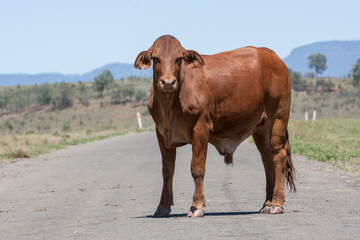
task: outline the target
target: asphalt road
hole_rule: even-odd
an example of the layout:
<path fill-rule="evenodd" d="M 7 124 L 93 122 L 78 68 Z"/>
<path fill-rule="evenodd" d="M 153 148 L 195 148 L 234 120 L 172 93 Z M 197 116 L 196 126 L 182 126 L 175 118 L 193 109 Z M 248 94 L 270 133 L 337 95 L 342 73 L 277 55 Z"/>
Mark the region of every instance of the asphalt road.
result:
<path fill-rule="evenodd" d="M 244 142 L 238 149 L 234 157 L 234 167 L 228 167 L 223 163 L 223 159 L 211 145 L 209 150 L 205 180 L 205 191 L 207 202 L 207 209 L 203 218 L 195 219 L 187 218 L 186 214 L 191 205 L 194 186 L 190 171 L 191 148 L 188 146 L 178 149 L 174 183 L 174 204 L 170 217 L 163 219 L 151 218 L 159 200 L 162 184 L 160 155 L 154 132 L 126 135 L 82 145 L 75 146 L 33 159 L 20 160 L 14 163 L 0 165 L 0 239 L 191 239 L 360 239 L 360 177 L 323 163 L 307 160 L 301 156 L 294 156 L 294 164 L 298 171 L 297 181 L 298 193 L 288 194 L 284 215 L 263 215 L 257 213 L 263 203 L 265 196 L 265 178 L 260 156 L 254 145 Z"/>

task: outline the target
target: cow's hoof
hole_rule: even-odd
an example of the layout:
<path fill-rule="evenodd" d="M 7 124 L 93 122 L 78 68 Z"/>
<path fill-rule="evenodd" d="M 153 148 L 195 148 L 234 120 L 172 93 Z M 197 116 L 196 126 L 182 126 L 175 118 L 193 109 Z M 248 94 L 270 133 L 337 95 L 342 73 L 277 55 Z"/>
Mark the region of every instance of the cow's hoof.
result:
<path fill-rule="evenodd" d="M 272 207 L 270 206 L 264 206 L 259 212 L 259 213 L 264 214 L 270 214 L 270 213 L 272 209 Z"/>
<path fill-rule="evenodd" d="M 270 212 L 270 214 L 279 214 L 283 213 L 283 207 L 279 206 L 275 206 L 274 208 L 273 206 Z"/>
<path fill-rule="evenodd" d="M 279 214 L 283 213 L 283 207 L 279 206 L 264 206 L 259 212 L 259 213 L 264 214 Z"/>
<path fill-rule="evenodd" d="M 204 211 L 200 209 L 196 209 L 198 208 L 192 206 L 190 210 L 187 215 L 189 217 L 195 218 L 200 217 L 202 217 L 204 215 Z"/>
<path fill-rule="evenodd" d="M 170 213 L 170 210 L 166 209 L 157 209 L 154 214 L 154 217 L 159 218 L 164 217 L 168 217 Z"/>
<path fill-rule="evenodd" d="M 204 215 L 204 211 L 199 209 L 197 210 L 195 210 L 193 214 L 191 216 L 192 218 L 201 217 Z"/>

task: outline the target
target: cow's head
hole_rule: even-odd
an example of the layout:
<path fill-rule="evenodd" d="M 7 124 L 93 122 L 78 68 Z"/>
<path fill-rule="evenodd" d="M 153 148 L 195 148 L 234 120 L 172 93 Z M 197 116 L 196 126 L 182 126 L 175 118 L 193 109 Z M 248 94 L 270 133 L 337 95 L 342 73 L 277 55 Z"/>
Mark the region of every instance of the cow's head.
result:
<path fill-rule="evenodd" d="M 144 69 L 148 69 L 151 65 L 151 61 L 153 62 L 154 80 L 154 86 L 158 89 L 164 92 L 171 92 L 176 91 L 179 87 L 180 69 L 187 66 L 195 68 L 203 65 L 204 61 L 200 55 L 196 52 L 191 50 L 187 50 L 183 48 L 178 40 L 172 36 L 168 35 L 164 35 L 157 39 L 151 47 L 146 51 L 141 52 L 136 59 L 134 65 L 135 68 L 140 69 L 144 66 Z"/>

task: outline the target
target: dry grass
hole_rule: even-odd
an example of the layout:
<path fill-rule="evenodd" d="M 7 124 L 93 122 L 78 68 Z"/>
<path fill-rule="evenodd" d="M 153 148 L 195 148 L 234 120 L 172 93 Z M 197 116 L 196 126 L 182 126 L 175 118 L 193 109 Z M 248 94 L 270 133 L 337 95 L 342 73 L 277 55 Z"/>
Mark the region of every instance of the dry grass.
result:
<path fill-rule="evenodd" d="M 306 94 L 306 92 L 301 92 L 301 93 L 292 91 L 292 96 L 291 112 L 290 119 L 302 120 L 304 119 L 305 111 L 307 111 L 309 115 L 309 118 L 312 118 L 312 114 L 315 109 L 317 112 L 317 119 L 323 119 L 346 118 L 360 118 L 360 91 L 357 95 L 351 96 L 343 96 L 338 93 L 334 92 L 329 92 L 315 93 L 311 95 Z"/>
<path fill-rule="evenodd" d="M 55 150 L 61 149 L 69 145 L 76 145 L 84 143 L 91 141 L 99 140 L 127 133 L 131 131 L 140 131 L 139 129 L 127 130 L 121 131 L 109 129 L 110 130 L 97 131 L 93 131 L 70 133 L 62 134 L 58 135 L 48 134 L 23 134 L 2 136 L 2 139 L 0 143 L 0 159 L 6 160 L 16 158 L 24 158 L 35 157 L 41 154 L 49 153 Z M 153 130 L 148 128 L 143 130 Z"/>
<path fill-rule="evenodd" d="M 74 145 L 86 142 L 122 134 L 133 131 L 139 131 L 136 117 L 136 113 L 140 112 L 142 116 L 142 121 L 144 130 L 150 130 L 154 129 L 154 124 L 144 104 L 140 104 L 111 105 L 104 99 L 93 102 L 88 108 L 80 105 L 60 111 L 43 111 L 25 114 L 20 114 L 4 121 L 10 121 L 13 127 L 12 130 L 8 129 L 2 129 L 4 133 L 0 135 L 0 159 L 6 159 L 30 157 L 60 149 L 68 145 Z"/>
<path fill-rule="evenodd" d="M 5 154 L 9 157 L 7 158 L 30 158 L 31 156 L 27 151 L 21 148 L 17 148 L 15 149 L 8 149 Z"/>
<path fill-rule="evenodd" d="M 117 130 L 135 129 L 137 126 L 136 113 L 140 112 L 142 117 L 143 125 L 145 128 L 154 126 L 145 104 L 140 104 L 128 103 L 124 105 L 111 105 L 109 97 L 101 100 L 100 99 L 92 100 L 91 105 L 87 107 L 82 105 L 78 104 L 70 108 L 59 111 L 52 111 L 50 110 L 14 115 L 10 118 L 0 118 L 0 134 L 6 135 L 11 134 L 22 134 L 26 133 L 47 134 L 45 133 L 59 134 L 63 131 L 74 132 L 78 132 L 90 130 L 95 131 L 100 131 L 112 129 L 116 131 Z"/>

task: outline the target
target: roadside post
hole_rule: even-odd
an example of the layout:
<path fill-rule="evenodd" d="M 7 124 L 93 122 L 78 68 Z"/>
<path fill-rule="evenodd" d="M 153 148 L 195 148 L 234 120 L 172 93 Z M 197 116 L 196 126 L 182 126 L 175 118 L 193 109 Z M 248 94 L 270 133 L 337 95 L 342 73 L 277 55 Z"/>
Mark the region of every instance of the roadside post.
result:
<path fill-rule="evenodd" d="M 137 112 L 137 119 L 139 128 L 142 129 L 142 124 L 141 117 L 139 112 Z"/>

